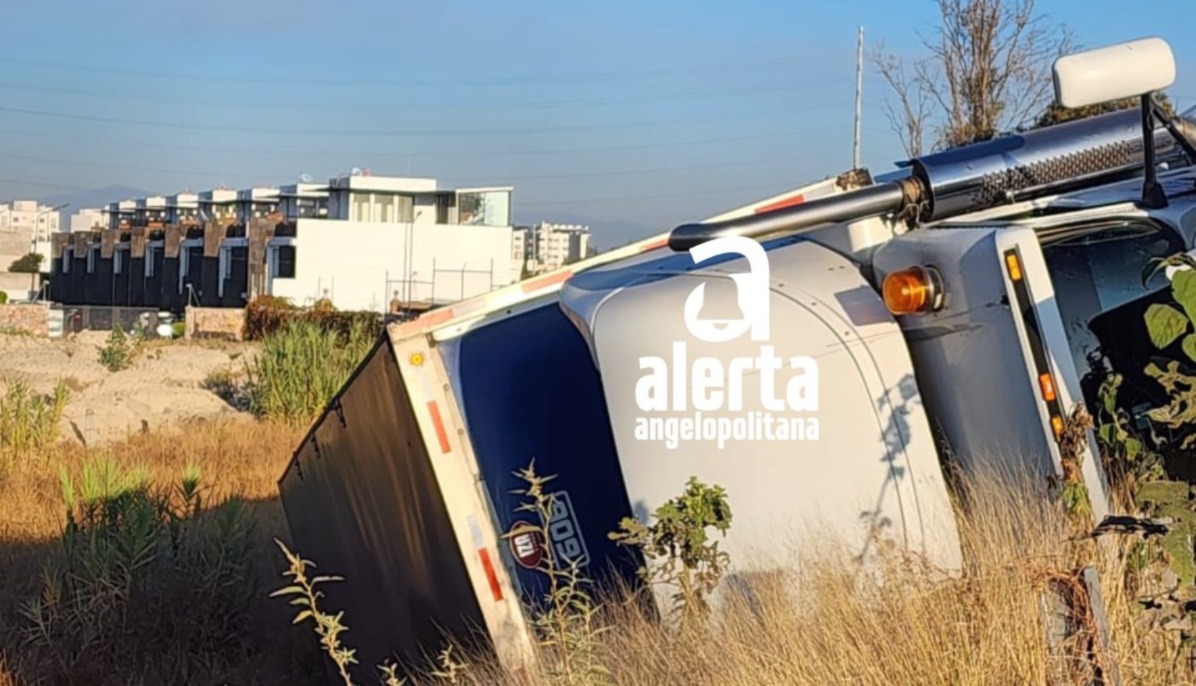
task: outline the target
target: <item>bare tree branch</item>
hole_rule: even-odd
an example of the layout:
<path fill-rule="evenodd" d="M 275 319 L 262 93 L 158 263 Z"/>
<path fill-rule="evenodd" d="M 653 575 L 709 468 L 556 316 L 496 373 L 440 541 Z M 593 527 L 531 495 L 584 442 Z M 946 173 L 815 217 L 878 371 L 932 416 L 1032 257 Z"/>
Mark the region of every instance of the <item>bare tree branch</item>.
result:
<path fill-rule="evenodd" d="M 882 46 L 878 46 L 870 55 L 870 59 L 883 79 L 888 83 L 896 98 L 896 104 L 887 98 L 885 102 L 885 111 L 892 130 L 898 134 L 908 157 L 913 158 L 922 154 L 924 135 L 930 114 L 929 94 L 926 90 L 922 80 L 918 76 L 918 68 L 915 64 L 914 74 L 909 74 L 903 61 L 895 55 L 886 52 Z"/>
<path fill-rule="evenodd" d="M 1035 0 L 937 0 L 941 22 L 933 36 L 921 40 L 930 57 L 916 64 L 912 77 L 893 67 L 901 62 L 891 55 L 887 61 L 873 60 L 901 103 L 909 98 L 914 91 L 935 108 L 936 148 L 952 147 L 989 139 L 1033 122 L 1051 102 L 1050 62 L 1073 46 L 1071 31 L 1061 25 L 1051 25 L 1035 13 Z M 928 111 L 920 120 L 924 127 L 932 121 Z"/>

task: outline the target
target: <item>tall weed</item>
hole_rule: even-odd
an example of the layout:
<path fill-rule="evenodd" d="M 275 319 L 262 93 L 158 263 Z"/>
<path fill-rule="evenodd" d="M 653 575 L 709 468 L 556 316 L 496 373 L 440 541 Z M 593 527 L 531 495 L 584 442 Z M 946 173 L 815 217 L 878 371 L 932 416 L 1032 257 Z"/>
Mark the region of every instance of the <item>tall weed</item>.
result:
<path fill-rule="evenodd" d="M 14 456 L 50 446 L 57 440 L 59 423 L 69 397 L 69 390 L 62 380 L 56 385 L 52 395 L 44 396 L 35 393 L 24 383 L 17 381 L 10 384 L 0 401 L 0 468 Z"/>
<path fill-rule="evenodd" d="M 315 419 L 348 378 L 373 345 L 376 333 L 374 329 L 363 324 L 356 324 L 343 334 L 303 321 L 291 321 L 280 330 L 263 338 L 260 352 L 247 368 L 248 382 L 246 388 L 250 410 L 260 417 L 296 424 L 305 424 Z"/>
<path fill-rule="evenodd" d="M 245 620 L 254 591 L 245 562 L 248 557 L 252 523 L 245 515 L 243 502 L 233 497 L 207 510 L 199 468 L 189 465 L 172 488 L 152 488 L 145 469 L 120 467 L 111 458 L 98 458 L 85 463 L 77 476 L 61 469 L 60 482 L 67 517 L 57 552 L 43 567 L 42 592 L 24 606 L 30 646 L 49 653 L 62 674 L 76 677 L 114 665 L 141 663 L 153 657 L 155 648 L 138 638 L 153 634 L 202 654 L 235 654 L 248 627 Z"/>

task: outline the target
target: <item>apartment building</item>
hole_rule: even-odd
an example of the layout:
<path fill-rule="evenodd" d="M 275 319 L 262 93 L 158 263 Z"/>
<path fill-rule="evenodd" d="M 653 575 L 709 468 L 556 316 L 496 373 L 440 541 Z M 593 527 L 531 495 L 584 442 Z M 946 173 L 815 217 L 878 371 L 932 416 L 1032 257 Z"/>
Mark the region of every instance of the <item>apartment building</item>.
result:
<path fill-rule="evenodd" d="M 513 257 L 520 253 L 529 272 L 533 274 L 556 270 L 565 265 L 582 259 L 594 253 L 590 232 L 587 226 L 582 225 L 542 222 L 533 226 L 519 228 L 520 238 L 513 241 L 512 249 Z"/>
<path fill-rule="evenodd" d="M 25 274 L 9 274 L 8 269 L 14 260 L 31 252 L 42 254 L 43 269 L 48 270 L 52 252 L 50 246 L 51 237 L 60 230 L 59 207 L 44 206 L 35 201 L 20 200 L 0 204 L 0 290 L 4 290 L 13 299 L 34 297 L 30 291 L 36 289 L 36 281 Z"/>
<path fill-rule="evenodd" d="M 81 209 L 71 215 L 69 227 L 70 232 L 90 231 L 107 226 L 108 221 L 106 211 L 99 209 Z"/>
<path fill-rule="evenodd" d="M 420 309 L 452 302 L 512 283 L 520 277 L 518 263 L 512 262 L 511 187 L 441 189 L 435 179 L 353 174 L 331 178 L 327 184 L 300 183 L 275 189 L 209 190 L 190 196 L 166 196 L 161 204 L 166 224 L 141 222 L 133 208 L 127 220 L 119 203 L 112 204 L 108 229 L 61 237 L 53 246 L 53 299 L 70 304 L 107 304 L 153 307 L 179 312 L 189 304 L 205 306 L 240 306 L 259 293 L 285 297 L 302 306 L 327 296 L 339 309 L 386 311 L 397 298 L 405 308 Z M 196 221 L 189 224 L 183 211 L 193 201 Z M 145 198 L 145 210 L 160 207 L 158 201 Z"/>

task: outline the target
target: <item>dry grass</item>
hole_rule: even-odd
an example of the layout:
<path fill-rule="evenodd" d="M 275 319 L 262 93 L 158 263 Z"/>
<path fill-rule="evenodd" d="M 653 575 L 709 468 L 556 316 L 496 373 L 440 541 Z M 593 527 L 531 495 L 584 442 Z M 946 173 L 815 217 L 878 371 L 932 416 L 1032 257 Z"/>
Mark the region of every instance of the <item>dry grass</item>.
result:
<path fill-rule="evenodd" d="M 126 443 L 91 449 L 64 445 L 28 454 L 0 482 L 0 595 L 0 684 L 67 683 L 318 683 L 314 650 L 292 632 L 278 632 L 287 615 L 266 597 L 278 574 L 272 538 L 289 539 L 275 483 L 300 436 L 298 430 L 268 423 L 237 421 L 228 423 L 200 423 L 167 432 L 135 436 Z M 144 633 L 121 641 L 136 644 L 138 659 L 117 661 L 118 646 L 98 647 L 98 658 L 66 674 L 47 649 L 28 643 L 24 631 L 30 625 L 21 608 L 43 590 L 43 569 L 60 548 L 66 514 L 58 470 L 76 475 L 98 458 L 126 469 L 140 469 L 153 487 L 176 487 L 189 464 L 198 467 L 208 488 L 203 502 L 214 504 L 231 496 L 244 499 L 246 517 L 253 523 L 248 559 L 236 561 L 253 596 L 236 624 L 241 633 L 222 645 L 202 648 L 162 635 L 164 627 L 202 626 L 209 632 L 222 629 L 228 600 L 209 596 L 197 601 L 188 588 L 173 588 L 203 581 L 204 569 L 184 570 L 183 579 L 149 579 L 155 599 L 178 596 L 179 603 L 157 603 L 153 610 L 136 609 L 138 597 L 125 602 L 135 621 L 125 623 L 137 628 L 137 616 L 146 616 Z"/>
<path fill-rule="evenodd" d="M 1105 549 L 1090 539 L 1077 539 L 1066 515 L 1019 482 L 988 480 L 970 494 L 970 512 L 963 516 L 963 534 L 969 561 L 962 576 L 945 575 L 925 568 L 908 556 L 891 551 L 879 570 L 881 578 L 852 574 L 841 553 L 828 548 L 810 551 L 800 576 L 755 578 L 749 581 L 750 592 L 727 600 L 706 633 L 680 634 L 649 620 L 619 598 L 604 600 L 611 630 L 603 634 L 600 659 L 611 674 L 610 680 L 595 679 L 584 683 L 775 686 L 845 684 L 864 686 L 1005 686 L 1009 684 L 1088 684 L 1076 673 L 1061 679 L 1047 676 L 1066 664 L 1048 659 L 1041 599 L 1049 579 L 1092 564 L 1100 571 L 1113 637 L 1112 650 L 1095 658 L 1118 666 L 1123 684 L 1158 686 L 1194 683 L 1185 655 L 1177 655 L 1177 635 L 1146 627 L 1135 599 L 1148 590 L 1130 576 L 1121 544 Z M 461 657 L 470 667 L 457 678 L 461 684 L 543 686 L 557 682 L 542 676 L 511 676 L 476 658 Z M 443 683 L 431 677 L 418 683 Z M 360 675 L 357 683 L 373 683 Z"/>
<path fill-rule="evenodd" d="M 271 538 L 288 539 L 275 484 L 300 431 L 268 423 L 197 424 L 174 432 L 143 435 L 103 450 L 59 446 L 27 457 L 0 484 L 0 686 L 67 683 L 157 684 L 174 683 L 326 684 L 309 626 L 290 627 L 291 608 L 267 594 L 278 587 L 284 562 Z M 849 572 L 844 552 L 825 547 L 808 551 L 801 576 L 752 578 L 749 594 L 728 600 L 707 633 L 679 635 L 643 617 L 618 597 L 602 600 L 610 630 L 600 636 L 599 658 L 617 684 L 773 685 L 812 684 L 967 686 L 1049 683 L 1040 598 L 1047 579 L 1091 563 L 1100 570 L 1115 648 L 1101 658 L 1118 665 L 1125 686 L 1195 683 L 1173 634 L 1145 626 L 1135 599 L 1151 591 L 1130 570 L 1121 545 L 1106 550 L 1090 540 L 1077 540 L 1065 514 L 1025 483 L 988 479 L 968 490 L 968 511 L 960 516 L 969 565 L 957 579 L 921 567 L 907 556 L 891 553 L 882 570 L 883 586 Z M 161 627 L 190 622 L 222 628 L 221 603 L 178 602 L 137 609 L 133 620 L 146 616 L 145 631 L 136 637 L 138 660 L 115 660 L 116 647 L 68 673 L 46 652 L 23 642 L 21 605 L 40 593 L 42 568 L 57 548 L 65 517 L 57 468 L 76 473 L 99 452 L 125 468 L 143 467 L 151 483 L 174 485 L 187 465 L 198 465 L 216 490 L 206 496 L 210 503 L 232 494 L 246 499 L 255 528 L 247 579 L 255 599 L 227 645 L 197 647 L 162 634 Z M 455 657 L 469 666 L 455 678 L 462 684 L 538 686 L 554 683 L 546 677 L 508 675 L 457 651 Z M 380 672 L 364 664 L 359 684 L 377 683 Z"/>

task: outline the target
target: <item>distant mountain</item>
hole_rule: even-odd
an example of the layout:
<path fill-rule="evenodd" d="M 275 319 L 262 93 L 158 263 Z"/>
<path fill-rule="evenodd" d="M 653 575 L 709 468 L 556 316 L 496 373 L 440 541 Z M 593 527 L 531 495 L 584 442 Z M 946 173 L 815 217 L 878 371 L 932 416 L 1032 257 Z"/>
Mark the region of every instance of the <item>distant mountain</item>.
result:
<path fill-rule="evenodd" d="M 97 189 L 76 191 L 48 196 L 41 198 L 40 202 L 45 205 L 54 206 L 69 203 L 69 207 L 62 210 L 69 215 L 86 208 L 101 209 L 111 202 L 127 199 L 147 196 L 152 194 L 144 190 L 122 185 L 114 185 Z"/>
<path fill-rule="evenodd" d="M 562 224 L 580 224 L 590 227 L 592 239 L 598 250 L 604 251 L 667 231 L 667 229 L 662 229 L 626 220 L 612 219 L 601 219 L 588 216 L 569 213 L 549 213 L 551 214 L 531 218 L 525 217 L 519 218 L 519 225 L 530 225 L 545 221 Z"/>

